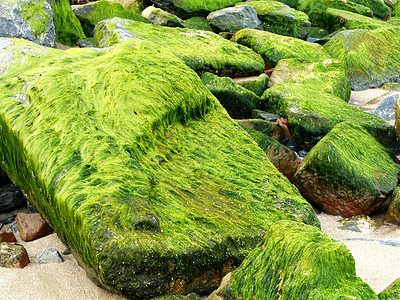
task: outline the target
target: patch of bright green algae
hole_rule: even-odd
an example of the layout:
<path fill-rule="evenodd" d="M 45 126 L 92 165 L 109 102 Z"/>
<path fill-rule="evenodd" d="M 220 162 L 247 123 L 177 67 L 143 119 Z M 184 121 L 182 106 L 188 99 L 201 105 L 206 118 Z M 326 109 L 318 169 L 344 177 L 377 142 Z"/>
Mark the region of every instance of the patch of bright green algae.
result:
<path fill-rule="evenodd" d="M 223 76 L 234 76 L 257 75 L 263 72 L 265 67 L 264 62 L 261 56 L 248 48 L 226 40 L 222 37 L 216 34 L 207 31 L 179 28 L 172 28 L 114 18 L 114 19 L 104 21 L 97 25 L 95 32 L 95 44 L 102 47 L 107 47 L 112 46 L 122 41 L 123 36 L 119 35 L 121 28 L 126 32 L 134 36 L 138 39 L 152 42 L 158 48 L 164 48 L 171 51 L 195 71 L 200 74 L 208 71 Z"/>
<path fill-rule="evenodd" d="M 351 86 L 353 90 L 364 90 L 369 88 L 378 87 L 386 83 L 391 82 L 400 81 L 400 59 L 400 27 L 389 27 L 372 30 L 350 30 L 342 31 L 335 35 L 324 47 L 331 56 L 344 62 L 346 66 Z"/>
<path fill-rule="evenodd" d="M 396 300 L 400 299 L 400 279 L 398 279 L 390 285 L 390 286 L 380 293 L 378 295 L 379 300 Z"/>
<path fill-rule="evenodd" d="M 269 224 L 281 219 L 299 220 L 319 227 L 319 222 L 312 208 L 292 185 L 275 169 L 252 139 L 230 118 L 216 99 L 204 86 L 197 75 L 173 54 L 149 43 L 131 39 L 113 48 L 105 49 L 71 49 L 64 51 L 49 49 L 45 58 L 26 54 L 23 63 L 19 62 L 21 51 L 27 47 L 42 49 L 32 43 L 15 40 L 16 45 L 6 50 L 14 52 L 16 58 L 13 67 L 8 69 L 0 79 L 1 166 L 41 213 L 90 274 L 109 290 L 135 299 L 145 299 L 173 292 L 184 293 L 197 290 L 189 285 L 198 277 L 211 270 L 222 273 L 225 261 L 238 265 L 263 236 Z"/>
<path fill-rule="evenodd" d="M 249 47 L 262 56 L 267 66 L 275 66 L 279 60 L 286 58 L 297 58 L 302 61 L 311 62 L 322 61 L 331 57 L 322 46 L 304 41 L 296 38 L 275 34 L 270 32 L 251 29 L 242 29 L 234 35 L 233 40 L 242 45 Z"/>
<path fill-rule="evenodd" d="M 380 0 L 352 0 L 353 3 L 355 3 L 366 6 L 372 10 L 375 17 L 383 19 L 386 19 L 390 17 L 392 12 L 391 13 L 391 8 L 384 3 L 384 1 Z"/>
<path fill-rule="evenodd" d="M 230 292 L 233 297 L 228 299 L 252 299 L 263 300 L 278 299 L 282 300 L 289 299 L 318 299 L 322 300 L 347 299 L 377 299 L 376 295 L 369 286 L 356 276 L 355 263 L 350 251 L 343 245 L 328 237 L 319 229 L 308 225 L 282 220 L 271 225 L 262 241 L 254 250 L 250 252 L 241 266 L 232 272 L 230 286 L 226 290 Z"/>
<path fill-rule="evenodd" d="M 211 31 L 210 25 L 209 24 L 206 18 L 202 17 L 192 17 L 192 18 L 185 20 L 186 27 L 190 29 L 203 30 L 207 31 Z"/>
<path fill-rule="evenodd" d="M 34 34 L 37 40 L 42 41 L 44 39 L 41 37 L 45 35 L 48 28 L 48 23 L 51 22 L 50 17 L 50 11 L 47 11 L 44 5 L 45 1 L 41 0 L 35 0 L 28 3 L 30 4 L 26 4 L 20 1 L 18 1 L 21 7 L 21 11 L 20 16 L 28 23 Z"/>
<path fill-rule="evenodd" d="M 393 12 L 393 16 L 398 17 L 400 17 L 400 2 L 398 1 L 396 1 L 394 5 Z"/>

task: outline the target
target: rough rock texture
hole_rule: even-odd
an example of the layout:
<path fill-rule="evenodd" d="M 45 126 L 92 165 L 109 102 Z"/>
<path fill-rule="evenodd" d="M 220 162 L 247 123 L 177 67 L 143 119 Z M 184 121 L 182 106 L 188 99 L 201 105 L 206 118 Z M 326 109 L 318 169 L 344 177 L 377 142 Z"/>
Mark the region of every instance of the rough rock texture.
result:
<path fill-rule="evenodd" d="M 251 29 L 244 29 L 236 33 L 232 40 L 238 43 L 253 49 L 256 52 L 260 54 L 263 58 L 267 67 L 275 66 L 280 59 L 289 58 L 297 58 L 302 61 L 311 62 L 323 61 L 324 60 L 330 58 L 329 54 L 325 51 L 323 47 L 317 44 L 313 44 L 296 38 L 278 35 L 270 32 Z"/>
<path fill-rule="evenodd" d="M 58 251 L 54 248 L 49 248 L 45 250 L 44 250 L 40 256 L 38 257 L 37 262 L 39 264 L 57 263 L 61 263 L 64 261 L 62 257 Z"/>
<path fill-rule="evenodd" d="M 244 119 L 242 120 L 236 120 L 238 123 L 250 129 L 258 131 L 274 139 L 275 139 L 281 143 L 285 142 L 289 137 L 281 126 L 276 122 L 258 119 Z"/>
<path fill-rule="evenodd" d="M 267 110 L 280 115 L 288 120 L 295 142 L 306 149 L 310 149 L 314 145 L 337 124 L 344 121 L 350 121 L 359 124 L 368 130 L 370 134 L 380 141 L 383 145 L 391 149 L 397 149 L 398 145 L 394 126 L 383 119 L 377 116 L 366 113 L 355 107 L 349 105 L 339 98 L 331 94 L 324 93 L 315 89 L 311 89 L 307 86 L 300 83 L 278 83 L 271 88 L 266 90 L 262 97 L 262 108 L 264 104 Z"/>
<path fill-rule="evenodd" d="M 327 213 L 347 217 L 358 215 L 370 215 L 380 204 L 384 202 L 397 185 L 400 166 L 396 164 L 394 155 L 380 144 L 361 126 L 348 122 L 342 122 L 334 127 L 306 156 L 294 177 L 294 182 L 304 197 L 313 203 L 319 206 Z"/>
<path fill-rule="evenodd" d="M 206 18 L 204 17 L 192 17 L 192 18 L 185 20 L 186 28 L 200 30 L 211 31 L 211 28 Z"/>
<path fill-rule="evenodd" d="M 265 74 L 264 73 L 259 76 L 243 77 L 234 78 L 235 81 L 241 86 L 253 92 L 258 96 L 261 96 L 268 87 L 269 77 Z"/>
<path fill-rule="evenodd" d="M 15 236 L 13 232 L 8 232 L 0 231 L 0 242 L 10 242 L 8 243 L 16 242 L 16 240 Z"/>
<path fill-rule="evenodd" d="M 388 19 L 391 15 L 392 14 L 391 9 L 384 1 L 380 0 L 352 0 L 353 3 L 355 3 L 366 6 L 372 10 L 373 12 L 374 17 L 377 17 L 383 19 Z"/>
<path fill-rule="evenodd" d="M 141 15 L 151 23 L 154 25 L 166 26 L 173 27 L 182 27 L 182 28 L 186 27 L 185 23 L 183 20 L 176 16 L 161 9 L 157 8 L 153 6 L 148 7 L 142 11 Z"/>
<path fill-rule="evenodd" d="M 384 219 L 384 223 L 400 225 L 400 188 L 396 188 L 393 192 L 391 201 L 388 209 Z"/>
<path fill-rule="evenodd" d="M 262 30 L 263 28 L 261 22 L 258 18 L 256 11 L 252 7 L 248 5 L 241 5 L 236 7 L 230 7 L 215 11 L 211 13 L 207 16 L 207 20 L 214 32 L 218 33 L 221 32 L 228 32 L 235 33 L 240 30 L 246 28 L 257 29 Z"/>
<path fill-rule="evenodd" d="M 264 71 L 264 62 L 260 55 L 241 45 L 236 44 L 226 40 L 218 35 L 211 32 L 187 29 L 164 27 L 115 18 L 110 20 L 100 22 L 97 26 L 95 32 L 95 41 L 97 46 L 104 47 L 111 46 L 130 38 L 134 38 L 152 43 L 154 48 L 165 48 L 170 50 L 196 72 L 201 74 L 207 71 L 219 74 L 221 76 L 234 76 L 257 75 Z"/>
<path fill-rule="evenodd" d="M 18 213 L 16 218 L 17 222 L 18 230 L 20 234 L 21 239 L 26 242 L 32 241 L 48 235 L 52 233 L 52 229 L 42 218 L 39 213 L 28 214 L 26 213 Z"/>
<path fill-rule="evenodd" d="M 26 200 L 21 192 L 15 185 L 11 184 L 8 184 L 0 186 L 0 212 L 7 212 L 26 204 Z"/>
<path fill-rule="evenodd" d="M 301 83 L 307 86 L 307 88 L 314 89 L 325 93 L 329 93 L 343 99 L 347 103 L 350 98 L 351 90 L 345 65 L 340 61 L 332 59 L 327 59 L 320 62 L 310 63 L 302 62 L 294 58 L 292 59 L 283 59 L 279 61 L 271 75 L 269 82 L 269 87 L 271 87 L 275 84 L 281 82 L 288 82 Z"/>
<path fill-rule="evenodd" d="M 270 0 L 265 0 L 261 1 L 241 2 L 238 4 L 246 4 L 252 7 L 256 11 L 259 18 L 262 23 L 264 30 L 278 34 L 295 37 L 303 39 L 307 36 L 309 29 L 311 25 L 309 17 L 304 13 L 296 10 L 278 1 Z"/>
<path fill-rule="evenodd" d="M 46 0 L 4 0 L 0 2 L 0 37 L 5 37 L 26 39 L 45 46 L 54 47 L 55 43 L 55 30 L 53 20 L 53 14 L 52 9 Z"/>
<path fill-rule="evenodd" d="M 369 112 L 370 113 L 378 116 L 390 122 L 395 122 L 395 108 L 397 100 L 400 98 L 400 92 L 395 92 L 397 93 L 392 93 L 384 97 L 379 103 L 376 107 L 376 108 Z"/>
<path fill-rule="evenodd" d="M 343 245 L 328 237 L 317 228 L 299 223 L 283 221 L 275 222 L 268 230 L 262 242 L 254 250 L 250 252 L 241 266 L 232 272 L 231 276 L 224 281 L 224 286 L 213 295 L 221 297 L 216 299 L 280 299 L 284 300 L 295 299 L 328 299 L 332 300 L 349 299 L 377 300 L 376 295 L 369 286 L 356 276 L 355 263 L 350 251 Z"/>
<path fill-rule="evenodd" d="M 386 28 L 371 30 L 348 30 L 342 31 L 335 35 L 329 42 L 324 45 L 325 48 L 332 57 L 342 60 L 345 64 L 347 69 L 351 86 L 353 90 L 364 90 L 369 88 L 378 87 L 386 83 L 400 80 L 400 27 L 390 27 Z"/>
<path fill-rule="evenodd" d="M 259 108 L 260 104 L 260 97 L 245 88 L 241 87 L 240 85 L 230 78 L 226 77 L 220 77 L 208 72 L 202 75 L 201 79 L 203 83 L 220 102 L 227 111 L 232 118 L 236 118 L 241 119 L 250 118 L 252 114 L 253 109 Z"/>
<path fill-rule="evenodd" d="M 268 225 L 280 219 L 300 220 L 318 226 L 319 222 L 312 208 L 300 195 L 296 188 L 265 158 L 265 154 L 256 144 L 230 117 L 193 71 L 172 53 L 151 43 L 132 39 L 112 48 L 104 49 L 70 49 L 66 51 L 47 49 L 47 57 L 33 56 L 41 47 L 19 41 L 6 50 L 21 58 L 20 48 L 32 49 L 24 57 L 25 64 L 16 60 L 0 79 L 0 122 L 3 132 L 0 157 L 10 178 L 19 185 L 91 276 L 108 289 L 135 299 L 146 299 L 168 293 L 186 294 L 191 291 L 205 293 L 216 287 L 224 274 L 233 266 L 237 266 L 262 237 Z M 11 95 L 23 94 L 23 102 Z"/>
<path fill-rule="evenodd" d="M 5 242 L 1 242 L 0 245 L 0 267 L 17 268 L 24 268 L 29 262 L 29 258 L 27 253 L 25 249 L 22 245 L 17 244 L 13 244 Z"/>
<path fill-rule="evenodd" d="M 400 279 L 398 279 L 385 289 L 385 290 L 378 294 L 378 296 L 379 300 L 396 300 L 400 299 Z"/>
<path fill-rule="evenodd" d="M 73 12 L 81 23 L 86 36 L 91 38 L 93 35 L 93 31 L 97 23 L 101 22 L 100 21 L 115 17 L 126 19 L 135 20 L 135 21 L 148 23 L 148 20 L 147 20 L 139 14 L 130 11 L 125 9 L 122 5 L 116 2 L 106 1 L 99 1 L 97 2 L 89 3 L 85 5 L 73 6 L 72 7 Z"/>

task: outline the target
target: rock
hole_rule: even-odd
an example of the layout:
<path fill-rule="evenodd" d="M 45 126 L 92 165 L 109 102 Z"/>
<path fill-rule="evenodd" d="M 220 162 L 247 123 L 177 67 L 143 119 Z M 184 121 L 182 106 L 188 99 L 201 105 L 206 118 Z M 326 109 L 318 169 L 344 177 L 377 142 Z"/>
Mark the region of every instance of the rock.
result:
<path fill-rule="evenodd" d="M 211 13 L 207 16 L 207 20 L 214 32 L 218 33 L 221 32 L 227 32 L 234 33 L 244 28 L 258 29 L 262 30 L 263 28 L 255 10 L 251 6 L 247 5 L 242 5 L 234 7 L 230 7 L 215 11 Z"/>
<path fill-rule="evenodd" d="M 386 224 L 393 224 L 400 225 L 400 189 L 398 186 L 393 192 L 389 207 L 386 214 L 383 222 Z"/>
<path fill-rule="evenodd" d="M 252 118 L 266 120 L 266 121 L 270 121 L 274 122 L 281 118 L 281 116 L 276 114 L 274 114 L 264 111 L 255 109 L 252 113 Z"/>
<path fill-rule="evenodd" d="M 16 218 L 21 239 L 26 242 L 30 241 L 35 240 L 48 235 L 52 233 L 52 229 L 42 218 L 39 213 L 30 214 L 22 213 L 18 213 Z"/>
<path fill-rule="evenodd" d="M 231 281 L 231 277 L 232 273 L 230 272 L 223 278 L 220 285 L 217 290 L 216 290 L 206 299 L 209 300 L 219 300 L 230 299 L 234 299 L 234 297 L 232 293 L 232 289 L 230 285 Z"/>
<path fill-rule="evenodd" d="M 0 2 L 0 11 L 2 12 L 0 15 L 0 37 L 20 38 L 32 41 L 38 44 L 50 47 L 54 47 L 55 41 L 55 33 L 52 9 L 46 0 L 9 0 Z"/>
<path fill-rule="evenodd" d="M 44 250 L 40 256 L 38 257 L 37 262 L 39 264 L 57 263 L 61 263 L 65 261 L 64 260 L 59 252 L 54 248 L 49 248 L 45 250 Z"/>
<path fill-rule="evenodd" d="M 265 74 L 264 73 L 259 76 L 244 77 L 234 78 L 234 81 L 237 83 L 241 86 L 253 92 L 258 96 L 262 96 L 263 92 L 268 88 L 269 77 Z"/>
<path fill-rule="evenodd" d="M 84 48 L 94 48 L 95 46 L 96 45 L 92 42 L 87 40 L 82 40 L 78 43 L 79 47 Z"/>
<path fill-rule="evenodd" d="M 68 0 L 48 0 L 51 5 L 53 10 L 55 31 L 56 33 L 56 42 L 65 45 L 73 47 L 73 46 L 77 45 L 79 41 L 86 38 L 86 37 L 80 22 L 72 11 L 71 7 Z"/>
<path fill-rule="evenodd" d="M 352 0 L 353 3 L 355 3 L 366 6 L 372 10 L 373 12 L 374 17 L 376 17 L 387 20 L 391 15 L 391 8 L 387 5 L 381 0 Z"/>
<path fill-rule="evenodd" d="M 238 85 L 235 81 L 230 78 L 226 77 L 219 77 L 211 73 L 206 72 L 202 75 L 201 79 L 203 83 L 220 102 L 227 111 L 232 118 L 245 119 L 251 117 L 253 109 L 259 108 L 260 104 L 260 97 L 248 90 Z"/>
<path fill-rule="evenodd" d="M 211 28 L 206 18 L 204 17 L 192 17 L 192 18 L 185 20 L 186 27 L 190 29 L 195 29 L 200 30 L 211 31 Z"/>
<path fill-rule="evenodd" d="M 185 23 L 183 20 L 176 16 L 161 9 L 157 8 L 153 6 L 148 7 L 142 11 L 141 15 L 151 23 L 154 25 L 157 25 L 173 27 L 182 27 L 182 28 L 186 27 Z"/>
<path fill-rule="evenodd" d="M 14 233 L 10 232 L 8 232 L 0 231 L 0 240 L 1 244 L 3 242 L 10 242 L 8 243 L 16 242 L 16 239 Z"/>
<path fill-rule="evenodd" d="M 221 76 L 238 76 L 257 75 L 263 72 L 265 67 L 261 56 L 245 47 L 228 41 L 217 35 L 211 32 L 202 31 L 180 28 L 173 28 L 157 26 L 133 21 L 116 18 L 100 22 L 96 27 L 95 34 L 95 44 L 101 47 L 109 47 L 130 38 L 135 38 L 141 40 L 150 42 L 157 48 L 161 47 L 170 50 L 190 67 L 198 73 L 201 74 L 207 71 L 215 73 Z"/>
<path fill-rule="evenodd" d="M 369 286 L 356 276 L 355 263 L 350 251 L 343 245 L 328 237 L 318 228 L 296 222 L 290 222 L 283 220 L 277 222 L 270 226 L 262 241 L 246 258 L 239 268 L 235 269 L 225 283 L 216 293 L 220 298 L 213 299 L 267 299 L 266 296 L 272 299 L 325 299 L 376 299 L 376 295 Z"/>
<path fill-rule="evenodd" d="M 116 17 L 124 19 L 134 20 L 138 22 L 143 22 L 148 23 L 148 20 L 147 20 L 139 14 L 130 11 L 125 9 L 120 3 L 108 1 L 99 1 L 97 2 L 89 3 L 85 5 L 72 6 L 72 10 L 73 12 L 81 23 L 86 36 L 89 37 L 93 37 L 93 31 L 97 23 L 103 20 Z"/>
<path fill-rule="evenodd" d="M 323 28 L 317 27 L 310 27 L 309 30 L 307 38 L 308 36 L 308 38 L 307 41 L 312 42 L 308 40 L 310 38 L 314 39 L 312 40 L 314 41 L 319 40 L 325 37 L 329 34 L 329 31 Z"/>
<path fill-rule="evenodd" d="M 289 59 L 283 59 L 279 61 L 271 75 L 269 82 L 269 87 L 272 87 L 274 84 L 282 82 L 291 82 L 304 84 L 308 88 L 315 89 L 324 93 L 329 93 L 343 99 L 347 103 L 350 98 L 351 90 L 345 65 L 341 62 L 337 60 L 329 59 L 319 62 L 312 63 L 302 62 L 294 58 Z"/>
<path fill-rule="evenodd" d="M 65 255 L 71 255 L 72 254 L 70 250 L 67 248 L 63 251 L 64 252 L 61 254 Z"/>
<path fill-rule="evenodd" d="M 14 185 L 10 183 L 11 184 L 1 185 L 0 188 L 0 212 L 8 212 L 13 210 L 24 205 L 26 205 L 26 201 L 23 195 L 19 189 Z"/>
<path fill-rule="evenodd" d="M 378 298 L 381 300 L 395 300 L 400 299 L 400 279 L 398 279 L 391 284 L 384 290 L 378 294 Z"/>
<path fill-rule="evenodd" d="M 190 293 L 190 294 L 184 296 L 182 295 L 166 295 L 153 298 L 152 300 L 201 300 L 202 298 L 198 295 L 194 293 Z"/>
<path fill-rule="evenodd" d="M 378 116 L 384 119 L 389 122 L 392 122 L 394 125 L 395 119 L 395 108 L 396 102 L 400 97 L 400 92 L 395 92 L 397 93 L 392 93 L 381 100 L 378 105 L 375 109 L 369 112 L 370 113 Z"/>
<path fill-rule="evenodd" d="M 377 226 L 375 221 L 368 216 L 366 215 L 359 215 L 348 218 L 346 218 L 340 221 L 343 225 L 339 227 L 338 228 L 342 230 L 348 230 L 357 232 L 368 233 L 372 233 L 377 231 Z"/>
<path fill-rule="evenodd" d="M 266 159 L 265 154 L 247 134 L 229 116 L 217 100 L 202 83 L 197 74 L 166 48 L 155 47 L 153 43 L 132 39 L 114 47 L 105 49 L 70 49 L 65 51 L 50 49 L 39 59 L 34 54 L 41 53 L 41 48 L 32 43 L 18 41 L 6 51 L 13 51 L 16 56 L 29 46 L 32 51 L 25 54 L 23 62 L 15 59 L 0 79 L 0 116 L 4 120 L 3 137 L 0 141 L 0 159 L 5 162 L 4 169 L 17 184 L 23 186 L 29 198 L 45 217 L 93 280 L 110 290 L 129 298 L 146 299 L 169 293 L 182 294 L 193 292 L 204 294 L 214 290 L 224 275 L 240 263 L 249 251 L 258 244 L 269 225 L 280 219 L 297 220 L 318 226 L 319 222 L 312 208 L 289 181 Z M 28 92 L 31 101 L 28 108 L 9 96 Z M 150 25 L 163 30 L 167 27 Z"/>
<path fill-rule="evenodd" d="M 11 182 L 6 173 L 0 168 L 0 185 L 3 185 L 11 183 Z"/>
<path fill-rule="evenodd" d="M 262 97 L 261 107 L 269 111 L 280 115 L 288 120 L 291 131 L 294 141 L 306 150 L 310 149 L 337 124 L 344 121 L 348 121 L 359 124 L 367 129 L 371 135 L 372 135 L 386 147 L 393 150 L 398 148 L 398 144 L 394 126 L 377 116 L 369 114 L 345 103 L 342 99 L 330 94 L 324 93 L 319 91 L 314 88 L 311 89 L 300 83 L 283 83 L 276 84 L 271 88 L 266 90 Z"/>
<path fill-rule="evenodd" d="M 400 166 L 396 164 L 394 155 L 380 144 L 361 126 L 348 122 L 342 122 L 334 127 L 308 154 L 295 174 L 294 182 L 304 197 L 321 208 L 327 213 L 347 217 L 359 215 L 368 215 L 379 207 L 396 187 L 400 170 Z"/>
<path fill-rule="evenodd" d="M 398 139 L 400 140 L 400 99 L 397 99 L 395 107 L 395 125 Z"/>
<path fill-rule="evenodd" d="M 324 46 L 331 56 L 344 62 L 348 72 L 351 88 L 357 91 L 380 86 L 386 83 L 400 80 L 400 61 L 398 58 L 400 55 L 400 28 L 394 27 L 389 27 L 372 30 L 350 30 L 342 31 L 337 34 L 328 42 Z"/>
<path fill-rule="evenodd" d="M 0 245 L 0 267 L 17 268 L 24 268 L 29 262 L 29 258 L 27 253 L 25 249 L 22 245 L 17 244 L 13 244 L 5 242 L 1 242 Z"/>
<path fill-rule="evenodd" d="M 311 25 L 309 17 L 304 13 L 296 10 L 278 1 L 270 0 L 264 0 L 260 1 L 242 2 L 235 5 L 246 4 L 252 7 L 257 13 L 258 17 L 262 23 L 264 30 L 281 35 L 290 36 L 302 39 L 305 39 L 309 31 Z"/>
<path fill-rule="evenodd" d="M 241 120 L 236 120 L 238 123 L 250 129 L 258 131 L 280 142 L 281 143 L 283 143 L 289 138 L 283 128 L 276 122 L 258 119 L 245 119 Z"/>
<path fill-rule="evenodd" d="M 399 91 L 400 93 L 400 82 L 391 82 L 389 83 L 388 83 L 380 87 L 382 89 L 388 90 L 391 91 Z"/>
<path fill-rule="evenodd" d="M 400 2 L 398 1 L 396 1 L 394 5 L 393 12 L 393 16 L 400 17 Z"/>
<path fill-rule="evenodd" d="M 265 62 L 266 68 L 274 66 L 278 63 L 279 60 L 286 58 L 297 58 L 302 61 L 310 62 L 310 63 L 324 60 L 330 58 L 329 54 L 324 49 L 322 46 L 291 37 L 283 36 L 266 31 L 262 31 L 251 29 L 243 29 L 237 32 L 233 38 L 234 41 L 240 44 L 251 48 L 262 56 Z"/>

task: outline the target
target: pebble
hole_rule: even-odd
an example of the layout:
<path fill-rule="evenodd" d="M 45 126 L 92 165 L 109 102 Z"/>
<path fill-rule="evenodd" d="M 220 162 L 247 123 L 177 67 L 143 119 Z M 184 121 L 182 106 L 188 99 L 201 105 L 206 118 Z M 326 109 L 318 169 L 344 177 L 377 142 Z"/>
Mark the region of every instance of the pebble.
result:
<path fill-rule="evenodd" d="M 38 264 L 57 263 L 61 263 L 65 261 L 64 260 L 59 252 L 54 248 L 49 248 L 45 250 L 44 250 L 42 254 L 39 257 L 37 261 Z"/>

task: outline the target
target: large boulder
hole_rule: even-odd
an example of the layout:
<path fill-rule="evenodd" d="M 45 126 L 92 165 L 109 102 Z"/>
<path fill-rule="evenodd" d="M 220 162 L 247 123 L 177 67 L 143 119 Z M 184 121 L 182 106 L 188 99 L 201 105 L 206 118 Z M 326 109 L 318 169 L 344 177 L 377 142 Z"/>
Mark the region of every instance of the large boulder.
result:
<path fill-rule="evenodd" d="M 333 57 L 343 61 L 347 69 L 351 86 L 353 90 L 363 90 L 374 87 L 378 87 L 386 83 L 400 80 L 400 27 L 388 27 L 372 30 L 345 30 L 338 33 L 327 43 L 324 46 L 328 53 Z"/>
<path fill-rule="evenodd" d="M 151 43 L 132 39 L 109 49 L 70 49 L 65 51 L 41 48 L 32 43 L 2 39 L 0 45 L 9 44 L 5 51 L 19 58 L 2 65 L 7 69 L 0 78 L 0 123 L 2 130 L 0 160 L 10 179 L 20 187 L 94 280 L 113 292 L 135 299 L 146 299 L 168 293 L 186 294 L 192 291 L 205 294 L 215 287 L 230 266 L 237 266 L 251 249 L 260 241 L 268 225 L 280 219 L 298 220 L 318 226 L 319 222 L 312 208 L 301 196 L 296 188 L 265 158 L 265 154 L 256 144 L 230 117 L 193 71 L 172 53 Z"/>
<path fill-rule="evenodd" d="M 183 20 L 176 16 L 161 9 L 157 8 L 153 6 L 148 7 L 142 11 L 141 15 L 151 23 L 154 25 L 166 26 L 173 27 L 182 27 L 182 28 L 186 27 L 185 23 Z"/>
<path fill-rule="evenodd" d="M 302 61 L 311 62 L 323 61 L 324 60 L 330 58 L 330 55 L 326 52 L 322 46 L 304 41 L 296 38 L 275 34 L 270 32 L 251 29 L 243 29 L 236 33 L 233 38 L 234 41 L 240 44 L 251 48 L 262 56 L 267 67 L 275 66 L 279 60 L 286 58 L 297 58 Z"/>
<path fill-rule="evenodd" d="M 114 18 L 100 22 L 96 27 L 95 34 L 95 41 L 97 46 L 104 47 L 111 46 L 130 38 L 151 42 L 155 48 L 165 48 L 170 50 L 194 70 L 201 74 L 207 71 L 219 74 L 221 76 L 232 76 L 257 75 L 264 71 L 264 63 L 262 57 L 244 46 L 233 43 L 212 32 L 180 28 L 173 28 L 157 26 L 129 20 L 123 20 L 118 18 Z"/>
<path fill-rule="evenodd" d="M 263 0 L 261 1 L 241 2 L 236 5 L 241 5 L 245 4 L 251 6 L 257 13 L 258 17 L 262 23 L 264 30 L 272 32 L 277 34 L 295 37 L 303 39 L 307 36 L 311 25 L 309 17 L 304 13 L 296 10 L 281 2 L 273 0 Z"/>
<path fill-rule="evenodd" d="M 349 217 L 357 215 L 368 215 L 379 207 L 396 187 L 400 170 L 400 166 L 395 161 L 395 156 L 385 148 L 361 126 L 350 122 L 342 122 L 334 127 L 306 156 L 294 177 L 294 182 L 304 197 L 321 208 L 328 213 L 345 217 Z"/>
<path fill-rule="evenodd" d="M 20 38 L 32 41 L 43 46 L 54 47 L 55 43 L 55 32 L 52 9 L 46 0 L 8 0 L 6 1 L 0 1 L 0 37 Z"/>

